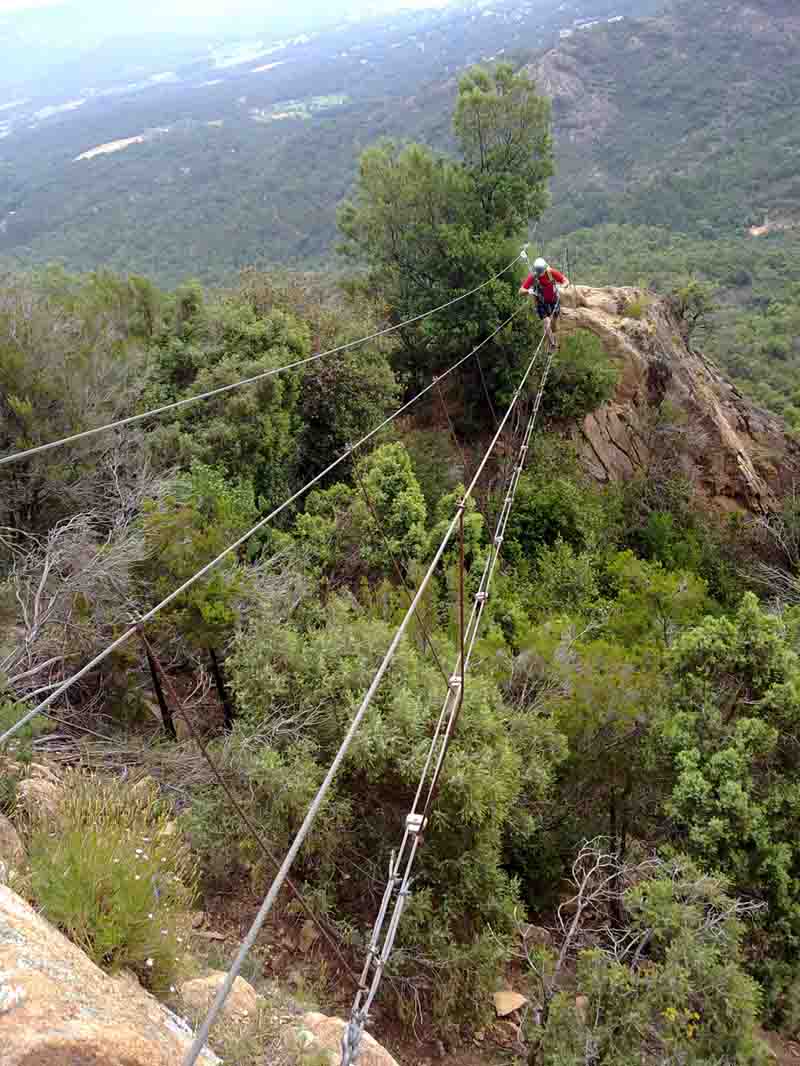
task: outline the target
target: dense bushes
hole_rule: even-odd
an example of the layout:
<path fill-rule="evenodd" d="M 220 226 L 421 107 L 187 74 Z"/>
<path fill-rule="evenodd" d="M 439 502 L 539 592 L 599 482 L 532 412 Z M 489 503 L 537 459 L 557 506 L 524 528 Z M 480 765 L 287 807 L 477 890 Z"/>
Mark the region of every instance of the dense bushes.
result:
<path fill-rule="evenodd" d="M 756 894 L 770 902 L 766 926 L 777 938 L 772 951 L 792 951 L 800 936 L 800 852 L 796 841 L 797 756 L 793 739 L 800 721 L 800 661 L 789 645 L 782 622 L 761 609 L 752 593 L 746 595 L 734 617 L 709 619 L 685 633 L 676 644 L 670 663 L 673 681 L 663 733 L 675 762 L 676 778 L 666 809 L 694 854 L 725 873 L 739 892 Z"/>
<path fill-rule="evenodd" d="M 608 358 L 601 342 L 594 334 L 584 330 L 580 330 L 560 340 L 558 354 L 554 360 L 542 402 L 542 412 L 545 417 L 555 420 L 579 421 L 605 403 L 613 394 L 618 378 L 618 372 Z"/>
<path fill-rule="evenodd" d="M 320 574 L 330 575 L 335 572 L 350 577 L 363 570 L 396 576 L 395 565 L 405 569 L 424 554 L 428 543 L 426 527 L 427 506 L 404 445 L 398 443 L 383 445 L 356 465 L 356 486 L 339 483 L 326 490 L 318 490 L 310 495 L 304 512 L 296 522 L 295 531 L 299 544 L 305 549 L 309 563 Z"/>
<path fill-rule="evenodd" d="M 535 1049 L 530 1061 L 543 1066 L 578 1066 L 586 1061 L 587 1047 L 597 1062 L 620 1066 L 631 1063 L 700 1065 L 735 1061 L 743 1066 L 763 1066 L 774 1056 L 753 1032 L 761 1000 L 757 984 L 745 974 L 741 947 L 749 908 L 727 895 L 725 880 L 709 876 L 683 858 L 665 864 L 653 859 L 627 865 L 595 844 L 583 847 L 574 866 L 573 920 L 564 927 L 563 948 L 577 956 L 574 973 L 563 974 L 563 959 L 545 950 L 528 953 L 537 981 L 531 993 L 540 1004 L 541 1023 L 530 1034 Z"/>
<path fill-rule="evenodd" d="M 499 693 L 492 683 L 477 677 L 469 687 L 419 871 L 419 880 L 404 917 L 394 966 L 432 999 L 441 1021 L 455 1007 L 480 1014 L 503 954 L 504 939 L 511 929 L 517 890 L 502 869 L 503 838 L 513 814 L 520 840 L 532 840 L 536 810 L 543 800 L 550 777 L 545 743 L 537 743 L 531 724 L 504 713 Z M 266 835 L 280 848 L 286 845 L 302 818 L 310 793 L 317 788 L 393 632 L 342 601 L 331 601 L 323 627 L 306 631 L 261 617 L 238 641 L 228 663 L 241 717 L 236 729 L 248 754 L 242 768 L 255 791 L 252 809 Z M 402 645 L 342 768 L 321 817 L 299 857 L 299 872 L 323 892 L 334 917 L 350 924 L 360 912 L 363 870 L 383 871 L 390 844 L 399 833 L 425 760 L 431 727 L 444 694 L 439 673 L 408 645 Z M 218 841 L 208 833 L 217 821 L 213 808 L 198 808 L 189 816 L 193 834 L 201 830 L 203 847 L 212 851 Z M 363 933 L 361 916 L 356 928 Z"/>
<path fill-rule="evenodd" d="M 642 943 L 638 961 L 589 951 L 552 986 L 550 1021 L 538 1035 L 543 1062 L 570 1063 L 588 1039 L 613 1063 L 630 1055 L 637 1026 L 647 1025 L 654 1055 L 697 1063 L 729 1054 L 756 1063 L 746 1038 L 760 1000 L 741 970 L 741 951 L 773 1008 L 794 1026 L 800 868 L 794 841 L 798 668 L 796 611 L 769 614 L 742 590 L 751 544 L 744 519 L 718 523 L 698 512 L 687 483 L 674 476 L 674 454 L 686 444 L 678 414 L 662 409 L 654 414 L 650 468 L 639 481 L 601 491 L 583 476 L 571 445 L 544 427 L 532 442 L 472 661 L 465 701 L 391 964 L 398 1007 L 406 1013 L 420 996 L 443 1029 L 484 1017 L 512 950 L 516 916 L 557 905 L 568 859 L 588 836 L 603 833 L 616 864 L 659 853 L 659 876 L 643 874 L 614 899 L 613 928 Z M 276 854 L 288 848 L 408 604 L 396 569 L 413 586 L 459 507 L 463 461 L 444 432 L 402 427 L 346 461 L 275 528 L 265 528 L 166 608 L 149 629 L 180 698 L 199 726 L 213 734 L 219 718 L 207 651 L 215 648 L 236 702 L 225 738 L 209 740 L 221 769 Z M 65 646 L 76 659 L 135 612 L 167 595 L 265 516 L 271 497 L 306 477 L 293 464 L 344 442 L 396 399 L 397 386 L 382 353 L 286 378 L 284 392 L 258 388 L 231 404 L 195 408 L 151 431 L 145 446 L 111 468 L 110 490 L 76 478 L 94 509 L 40 538 L 5 539 L 0 599 L 7 634 L 2 641 L 2 722 L 19 717 L 18 699 L 63 677 Z M 174 979 L 180 918 L 193 886 L 192 862 L 171 836 L 166 804 L 75 774 L 58 827 L 30 827 L 30 894 L 53 920 L 107 967 L 131 966 L 154 988 Z M 304 893 L 360 957 L 391 853 L 412 800 L 446 686 L 418 619 L 414 619 L 296 863 Z M 132 351 L 149 346 L 151 397 L 184 397 L 206 383 L 311 351 L 311 336 L 334 340 L 336 325 L 318 308 L 305 319 L 300 296 L 250 274 L 238 291 L 211 300 L 193 286 L 151 306 L 147 292 L 128 294 Z M 272 871 L 219 788 L 202 775 L 185 787 L 181 823 L 209 890 L 247 882 L 260 890 Z M 593 337 L 567 337 L 552 370 L 547 428 L 581 417 L 609 397 L 616 375 Z M 126 712 L 152 682 L 133 648 L 85 681 L 74 712 L 102 738 L 151 727 Z M 420 615 L 446 674 L 457 660 L 458 544 L 454 539 L 420 603 Z M 475 591 L 502 496 L 501 461 L 463 515 L 467 596 Z M 0 807 L 13 812 L 21 774 L 39 737 L 31 730 L 15 752 L 23 765 L 3 780 Z M 735 893 L 769 904 L 746 933 L 737 923 Z M 702 921 L 730 904 L 735 912 L 713 944 Z M 573 977 L 596 1011 L 591 1024 L 574 1008 Z M 374 389 L 366 404 L 354 386 L 364 369 Z M 686 862 L 675 855 L 690 855 L 695 896 L 682 886 Z M 797 504 L 790 500 L 782 521 L 791 534 Z M 659 1013 L 655 994 L 668 985 L 671 997 Z M 86 322 L 94 304 L 77 289 Z"/>

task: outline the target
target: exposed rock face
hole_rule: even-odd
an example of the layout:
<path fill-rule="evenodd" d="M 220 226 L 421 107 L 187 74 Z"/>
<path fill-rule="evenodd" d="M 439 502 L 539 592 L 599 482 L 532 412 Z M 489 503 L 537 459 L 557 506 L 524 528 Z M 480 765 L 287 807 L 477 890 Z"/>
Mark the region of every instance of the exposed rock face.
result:
<path fill-rule="evenodd" d="M 0 884 L 6 883 L 12 872 L 23 867 L 25 859 L 25 852 L 19 836 L 12 824 L 4 815 L 0 813 Z"/>
<path fill-rule="evenodd" d="M 720 512 L 742 510 L 758 513 L 769 511 L 800 472 L 800 446 L 787 436 L 783 421 L 748 402 L 703 356 L 687 347 L 677 316 L 666 301 L 638 289 L 578 287 L 564 294 L 560 333 L 564 336 L 577 329 L 589 330 L 599 338 L 621 374 L 612 400 L 588 416 L 574 434 L 584 466 L 600 483 L 624 480 L 648 471 L 658 445 L 657 409 L 674 409 L 684 421 L 677 446 L 676 472 L 682 472 L 710 505 Z M 632 317 L 624 312 L 632 305 L 642 308 L 641 317 Z"/>
<path fill-rule="evenodd" d="M 8 888 L 0 885 L 0 1061 L 7 1066 L 179 1066 L 192 1040 L 189 1027 L 134 983 L 110 978 L 92 963 L 85 954 L 54 929 Z M 219 1063 L 219 1059 L 208 1051 L 198 1060 L 206 1066 Z"/>
<path fill-rule="evenodd" d="M 52 818 L 57 814 L 63 797 L 63 785 L 60 777 L 54 769 L 44 763 L 32 763 L 28 769 L 25 778 L 19 784 L 17 790 L 17 802 L 31 821 Z"/>
<path fill-rule="evenodd" d="M 341 1061 L 341 1042 L 347 1023 L 340 1019 L 312 1012 L 303 1016 L 300 1027 L 295 1033 L 295 1042 L 299 1051 L 327 1051 L 331 1066 L 338 1066 Z M 398 1066 L 396 1060 L 369 1034 L 363 1033 L 358 1060 L 358 1066 Z"/>
<path fill-rule="evenodd" d="M 17 799 L 20 806 L 32 821 L 55 816 L 58 811 L 62 794 L 61 785 L 43 778 L 27 778 L 19 784 L 17 792 Z"/>
<path fill-rule="evenodd" d="M 613 100 L 611 93 L 585 83 L 578 57 L 563 49 L 555 49 L 545 54 L 536 65 L 527 68 L 526 73 L 535 78 L 540 91 L 552 98 L 560 136 L 578 142 L 591 141 L 602 142 L 605 131 L 620 118 L 620 109 Z"/>
<path fill-rule="evenodd" d="M 206 1012 L 214 1000 L 220 987 L 226 978 L 226 974 L 218 971 L 203 978 L 193 979 L 182 984 L 179 990 L 185 1007 L 196 1013 Z M 225 1002 L 220 1017 L 228 1021 L 241 1021 L 254 1017 L 258 1004 L 256 992 L 249 983 L 240 977 L 237 977 Z"/>

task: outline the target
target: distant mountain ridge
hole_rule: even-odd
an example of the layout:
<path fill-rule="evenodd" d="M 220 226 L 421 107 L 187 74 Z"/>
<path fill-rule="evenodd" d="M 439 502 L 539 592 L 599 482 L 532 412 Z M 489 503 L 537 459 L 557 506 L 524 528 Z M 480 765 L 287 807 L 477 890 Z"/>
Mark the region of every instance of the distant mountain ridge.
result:
<path fill-rule="evenodd" d="M 544 49 L 577 20 L 650 10 L 655 0 L 489 0 L 471 0 L 451 6 L 343 23 L 331 30 L 270 42 L 265 35 L 199 44 L 190 63 L 160 66 L 163 55 L 136 54 L 133 69 L 105 45 L 81 69 L 86 81 L 69 81 L 69 93 L 30 95 L 0 113 L 0 256 L 9 264 L 34 264 L 58 259 L 71 269 L 111 268 L 148 274 L 168 285 L 192 275 L 218 282 L 249 263 L 313 264 L 329 259 L 336 238 L 335 209 L 350 187 L 360 150 L 381 136 L 410 137 L 447 147 L 458 72 L 473 63 L 508 56 L 520 63 L 533 47 Z"/>
<path fill-rule="evenodd" d="M 117 37 L 55 73 L 71 91 L 0 100 L 0 252 L 5 263 L 31 264 L 57 259 L 73 270 L 103 266 L 149 274 L 167 285 L 194 274 L 206 281 L 222 280 L 247 263 L 313 265 L 332 261 L 336 206 L 349 189 L 360 149 L 381 136 L 410 137 L 446 148 L 457 73 L 472 63 L 506 57 L 525 64 L 553 99 L 558 168 L 551 203 L 538 234 L 558 248 L 563 234 L 604 223 L 665 227 L 704 240 L 791 231 L 800 218 L 800 11 L 786 0 L 577 0 L 559 5 L 531 0 L 470 0 L 441 8 L 402 12 L 275 40 L 266 31 L 249 37 L 149 37 L 157 46 Z"/>
<path fill-rule="evenodd" d="M 770 218 L 775 226 L 800 220 L 800 7 L 788 0 L 672 0 L 658 17 L 601 25 L 568 37 L 530 66 L 544 90 L 552 95 L 560 167 L 554 186 L 554 207 L 545 223 L 550 233 L 607 222 L 668 226 L 710 238 L 727 233 L 743 233 Z"/>

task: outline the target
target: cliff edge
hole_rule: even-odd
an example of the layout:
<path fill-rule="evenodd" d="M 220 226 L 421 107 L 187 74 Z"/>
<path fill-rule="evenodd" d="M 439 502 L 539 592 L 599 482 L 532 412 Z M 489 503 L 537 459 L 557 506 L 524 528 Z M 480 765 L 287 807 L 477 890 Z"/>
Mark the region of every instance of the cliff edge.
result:
<path fill-rule="evenodd" d="M 772 511 L 800 473 L 800 445 L 788 434 L 783 420 L 754 405 L 726 380 L 712 363 L 687 343 L 683 324 L 669 300 L 635 288 L 598 288 L 578 286 L 564 292 L 560 333 L 563 337 L 581 328 L 597 335 L 620 374 L 612 400 L 591 414 L 572 432 L 585 468 L 598 482 L 607 483 L 648 474 L 669 418 L 677 419 L 681 432 L 674 434 L 676 472 L 683 473 L 712 509 L 722 512 L 745 511 L 759 515 Z"/>

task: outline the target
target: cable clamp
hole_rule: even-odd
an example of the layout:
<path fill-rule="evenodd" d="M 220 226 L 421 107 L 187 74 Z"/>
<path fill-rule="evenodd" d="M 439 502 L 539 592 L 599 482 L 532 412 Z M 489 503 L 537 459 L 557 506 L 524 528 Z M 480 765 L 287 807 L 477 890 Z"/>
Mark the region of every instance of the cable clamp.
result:
<path fill-rule="evenodd" d="M 503 542 L 504 538 L 502 534 L 499 534 L 494 537 L 494 545 L 498 548 L 500 548 Z"/>
<path fill-rule="evenodd" d="M 460 674 L 455 674 L 450 677 L 448 684 L 451 691 L 457 692 L 461 689 L 462 679 Z"/>
<path fill-rule="evenodd" d="M 346 455 L 352 452 L 354 447 L 352 443 L 346 443 L 344 447 L 343 454 Z"/>
<path fill-rule="evenodd" d="M 427 820 L 422 814 L 409 813 L 406 818 L 406 829 L 410 835 L 419 835 L 425 828 Z"/>
<path fill-rule="evenodd" d="M 521 447 L 520 451 L 520 455 L 524 457 L 525 456 L 526 456 L 529 450 L 529 445 L 525 444 Z"/>
<path fill-rule="evenodd" d="M 484 603 L 488 601 L 489 597 L 489 591 L 481 591 L 476 594 L 475 599 L 477 603 Z"/>

